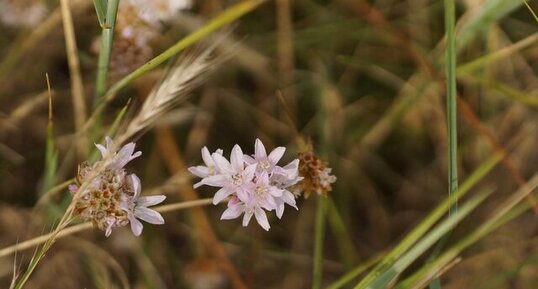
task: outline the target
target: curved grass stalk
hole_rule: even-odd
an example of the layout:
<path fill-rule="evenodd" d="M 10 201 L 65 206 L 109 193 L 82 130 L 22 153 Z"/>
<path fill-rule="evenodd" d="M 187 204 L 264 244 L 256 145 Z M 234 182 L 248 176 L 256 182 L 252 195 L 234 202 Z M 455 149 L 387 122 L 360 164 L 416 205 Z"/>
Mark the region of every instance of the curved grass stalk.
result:
<path fill-rule="evenodd" d="M 10 255 L 19 251 L 25 250 L 46 243 L 51 238 L 58 239 L 67 236 L 92 228 L 92 224 L 88 222 L 67 227 L 61 230 L 55 234 L 54 232 L 47 234 L 42 235 L 8 247 L 4 248 L 0 250 L 0 258 Z M 205 198 L 207 199 L 202 199 L 191 201 L 182 202 L 164 205 L 152 208 L 157 212 L 164 213 L 195 207 L 208 205 L 212 203 L 212 198 Z"/>

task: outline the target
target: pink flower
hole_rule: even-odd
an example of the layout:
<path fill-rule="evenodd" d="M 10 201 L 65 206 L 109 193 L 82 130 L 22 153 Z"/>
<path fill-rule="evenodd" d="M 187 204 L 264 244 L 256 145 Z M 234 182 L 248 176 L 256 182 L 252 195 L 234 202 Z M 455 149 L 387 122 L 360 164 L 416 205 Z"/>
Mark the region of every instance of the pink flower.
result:
<path fill-rule="evenodd" d="M 235 193 L 239 193 L 246 189 L 246 187 L 253 179 L 256 167 L 254 164 L 246 167 L 243 161 L 243 153 L 241 149 L 238 145 L 235 145 L 230 156 L 231 162 L 230 162 L 220 154 L 214 153 L 212 156 L 219 174 L 204 178 L 200 183 L 216 187 L 222 187 L 216 193 L 213 199 L 213 203 L 217 204 L 229 196 Z"/>
<path fill-rule="evenodd" d="M 203 160 L 206 166 L 199 166 L 189 167 L 188 170 L 194 175 L 201 178 L 205 178 L 219 173 L 215 165 L 215 162 L 208 149 L 205 146 L 201 151 Z M 202 181 L 198 182 L 198 183 L 194 184 L 194 188 L 198 188 L 199 186 L 203 185 Z M 214 153 L 222 155 L 223 151 L 219 149 Z"/>
<path fill-rule="evenodd" d="M 249 165 L 253 164 L 257 164 L 257 172 L 261 172 L 264 171 L 271 175 L 274 171 L 278 172 L 281 168 L 276 165 L 280 159 L 281 159 L 285 152 L 285 147 L 278 147 L 273 150 L 268 156 L 266 150 L 262 142 L 258 139 L 256 139 L 255 144 L 255 151 L 254 158 L 250 156 L 246 155 L 244 157 L 245 163 L 249 164 Z"/>
<path fill-rule="evenodd" d="M 203 184 L 220 188 L 213 197 L 213 203 L 217 204 L 228 197 L 232 197 L 228 202 L 228 207 L 223 213 L 220 219 L 234 219 L 243 215 L 242 225 L 247 227 L 253 215 L 261 227 L 266 230 L 271 229 L 266 213 L 275 210 L 277 217 L 281 219 L 286 204 L 297 209 L 294 195 L 287 189 L 303 179 L 298 174 L 299 161 L 295 160 L 283 167 L 278 166 L 278 162 L 282 157 L 285 151 L 284 147 L 275 148 L 268 156 L 263 144 L 257 139 L 255 145 L 255 153 L 253 157 L 244 155 L 240 147 L 235 145 L 230 156 L 230 162 L 218 151 L 209 157 L 209 152 L 206 148 L 202 148 L 202 156 L 206 165 L 188 168 L 195 175 L 203 179 L 193 186 L 196 188 Z"/>
<path fill-rule="evenodd" d="M 138 236 L 142 233 L 143 227 L 142 223 L 137 219 L 140 219 L 152 224 L 164 224 L 164 218 L 157 212 L 147 207 L 153 206 L 162 202 L 165 200 L 166 196 L 162 195 L 140 197 L 141 187 L 140 179 L 133 173 L 129 176 L 134 195 L 125 198 L 120 205 L 120 208 L 127 213 L 127 217 L 130 223 L 131 229 L 134 235 Z"/>
<path fill-rule="evenodd" d="M 112 139 L 108 136 L 105 138 L 106 142 L 106 147 L 100 144 L 95 144 L 99 151 L 101 152 L 103 160 L 107 160 L 107 158 L 112 158 L 107 161 L 109 162 L 107 167 L 118 170 L 123 168 L 127 163 L 143 154 L 140 151 L 134 152 L 135 147 L 135 143 L 133 142 L 127 144 L 122 147 L 119 152 L 116 153 L 116 147 Z"/>

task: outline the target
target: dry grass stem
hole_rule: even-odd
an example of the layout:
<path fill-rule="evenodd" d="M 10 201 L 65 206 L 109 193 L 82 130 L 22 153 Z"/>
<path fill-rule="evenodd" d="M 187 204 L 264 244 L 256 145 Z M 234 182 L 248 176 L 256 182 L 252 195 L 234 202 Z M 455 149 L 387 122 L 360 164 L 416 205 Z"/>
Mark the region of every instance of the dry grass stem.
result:
<path fill-rule="evenodd" d="M 60 230 L 60 223 L 53 232 L 36 237 L 8 247 L 6 247 L 0 250 L 0 258 L 37 246 L 46 242 L 50 239 L 56 240 L 63 237 L 67 236 L 92 228 L 92 224 L 88 222 L 89 223 L 83 223 L 67 227 L 63 226 Z M 165 213 L 185 209 L 208 205 L 212 203 L 212 198 L 202 199 L 191 201 L 187 201 L 178 203 L 159 206 L 153 208 L 155 211 Z"/>
<path fill-rule="evenodd" d="M 76 131 L 82 130 L 86 119 L 86 109 L 84 91 L 78 55 L 78 51 L 72 15 L 68 0 L 60 0 L 62 18 L 64 31 L 65 43 L 70 74 L 71 84 L 71 90 L 73 102 L 75 125 Z M 82 160 L 88 154 L 87 141 L 85 135 L 80 135 L 75 141 L 77 144 L 77 151 Z"/>

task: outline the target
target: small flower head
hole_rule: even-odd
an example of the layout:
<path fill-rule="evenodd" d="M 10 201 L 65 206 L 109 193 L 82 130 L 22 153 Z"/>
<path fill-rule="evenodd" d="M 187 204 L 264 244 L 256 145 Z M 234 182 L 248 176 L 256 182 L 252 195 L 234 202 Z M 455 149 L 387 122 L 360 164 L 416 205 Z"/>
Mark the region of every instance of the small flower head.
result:
<path fill-rule="evenodd" d="M 330 191 L 332 191 L 332 185 L 330 185 L 336 181 L 336 176 L 330 174 L 332 170 L 331 168 L 327 167 L 327 163 L 318 158 L 311 150 L 305 151 L 298 154 L 299 164 L 299 175 L 304 179 L 292 188 L 295 195 L 298 196 L 302 193 L 306 199 L 312 194 L 327 196 Z"/>
<path fill-rule="evenodd" d="M 153 224 L 164 224 L 163 220 L 159 213 L 147 208 L 163 201 L 165 196 L 140 197 L 141 189 L 140 179 L 134 174 L 127 174 L 124 168 L 127 163 L 141 155 L 141 151 L 135 152 L 135 143 L 128 143 L 117 152 L 111 138 L 106 137 L 106 146 L 97 143 L 96 146 L 102 155 L 102 160 L 92 165 L 88 162 L 84 162 L 79 165 L 76 184 L 69 185 L 69 190 L 72 194 L 77 195 L 74 213 L 80 216 L 86 221 L 91 221 L 94 226 L 105 232 L 107 237 L 111 234 L 113 228 L 125 226 L 130 223 L 132 231 L 137 237 L 142 231 L 142 225 L 137 218 Z"/>
<path fill-rule="evenodd" d="M 143 226 L 139 219 L 143 220 L 151 224 L 164 224 L 164 220 L 161 215 L 157 212 L 148 208 L 149 206 L 153 206 L 162 202 L 166 199 L 165 195 L 140 197 L 141 187 L 140 179 L 135 175 L 131 173 L 129 181 L 133 189 L 133 195 L 124 195 L 120 207 L 127 215 L 132 231 L 135 236 L 139 236 L 142 232 Z"/>
<path fill-rule="evenodd" d="M 205 166 L 200 166 L 190 167 L 188 170 L 194 175 L 201 178 L 205 178 L 220 173 L 217 168 L 214 160 L 212 156 L 207 147 L 203 147 L 201 151 L 202 155 L 202 158 L 204 162 Z M 204 184 L 200 181 L 194 185 L 194 189 Z M 214 153 L 222 155 L 223 151 L 219 149 Z"/>
<path fill-rule="evenodd" d="M 194 186 L 195 188 L 203 184 L 219 188 L 213 199 L 215 205 L 229 197 L 228 207 L 222 215 L 220 219 L 235 219 L 243 214 L 243 226 L 248 226 L 253 215 L 261 227 L 266 230 L 271 229 L 266 213 L 275 210 L 277 217 L 281 218 L 284 211 L 285 203 L 297 209 L 294 196 L 288 189 L 299 182 L 302 178 L 298 175 L 298 167 L 299 161 L 295 160 L 283 167 L 278 166 L 278 162 L 282 157 L 285 151 L 284 147 L 277 148 L 267 155 L 265 148 L 260 140 L 256 140 L 254 156 L 244 155 L 241 148 L 236 144 L 232 150 L 229 161 L 218 151 L 209 157 L 209 152 L 206 148 L 202 149 L 202 156 L 206 165 L 188 168 L 195 175 L 203 179 Z"/>

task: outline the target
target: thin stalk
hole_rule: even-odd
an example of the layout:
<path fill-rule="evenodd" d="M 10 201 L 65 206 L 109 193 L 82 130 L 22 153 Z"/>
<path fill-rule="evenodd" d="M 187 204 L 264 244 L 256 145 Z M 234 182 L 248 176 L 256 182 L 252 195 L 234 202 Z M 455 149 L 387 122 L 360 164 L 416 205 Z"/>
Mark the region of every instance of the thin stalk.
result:
<path fill-rule="evenodd" d="M 314 253 L 313 276 L 313 280 L 312 289 L 320 289 L 322 284 L 323 256 L 323 250 L 325 230 L 325 226 L 327 206 L 327 201 L 323 196 L 318 196 L 317 201 L 316 221 L 315 226 L 315 238 Z"/>
<path fill-rule="evenodd" d="M 447 112 L 448 134 L 448 142 L 449 150 L 448 154 L 449 168 L 448 174 L 449 190 L 449 195 L 458 190 L 457 153 L 457 111 L 456 76 L 456 64 L 455 41 L 454 33 L 455 19 L 455 0 L 445 0 L 445 20 L 447 40 L 446 55 L 447 62 L 446 66 L 447 88 Z M 449 211 L 449 214 L 453 214 L 457 209 L 457 202 L 453 205 Z"/>
<path fill-rule="evenodd" d="M 6 256 L 10 255 L 16 252 L 31 248 L 47 242 L 50 238 L 54 236 L 54 231 L 53 233 L 45 234 L 8 247 L 4 248 L 0 250 L 0 258 Z M 170 204 L 160 206 L 152 208 L 154 210 L 158 212 L 165 213 L 178 210 L 202 206 L 212 204 L 212 198 L 208 198 L 204 199 L 201 199 Z M 67 227 L 56 233 L 55 240 L 82 231 L 92 228 L 92 224 L 88 222 Z M 228 200 L 224 200 L 224 202 Z"/>
<path fill-rule="evenodd" d="M 454 33 L 455 21 L 455 0 L 444 0 L 445 23 L 446 39 L 446 85 L 447 107 L 448 144 L 448 195 L 450 196 L 458 190 L 458 174 L 457 149 L 458 145 L 457 140 L 457 104 L 456 81 L 456 50 Z M 441 241 L 435 249 L 432 258 L 436 258 L 445 245 L 450 235 L 450 231 Z M 441 283 L 439 278 L 434 278 L 430 284 L 430 289 L 441 289 Z M 457 199 L 455 199 L 453 204 L 450 206 L 448 214 L 450 218 L 453 214 L 457 213 L 458 208 L 457 203 Z"/>
<path fill-rule="evenodd" d="M 101 42 L 101 46 L 99 52 L 98 66 L 97 71 L 96 84 L 96 88 L 95 95 L 96 93 L 95 105 L 101 101 L 100 98 L 105 94 L 107 86 L 108 70 L 110 61 L 113 42 L 117 11 L 118 10 L 119 0 L 109 0 L 107 4 L 106 17 L 103 26 L 102 24 Z"/>
<path fill-rule="evenodd" d="M 533 16 L 536 21 L 538 22 L 538 17 L 534 11 L 528 3 L 527 0 L 523 0 L 524 2 L 524 3 Z"/>

